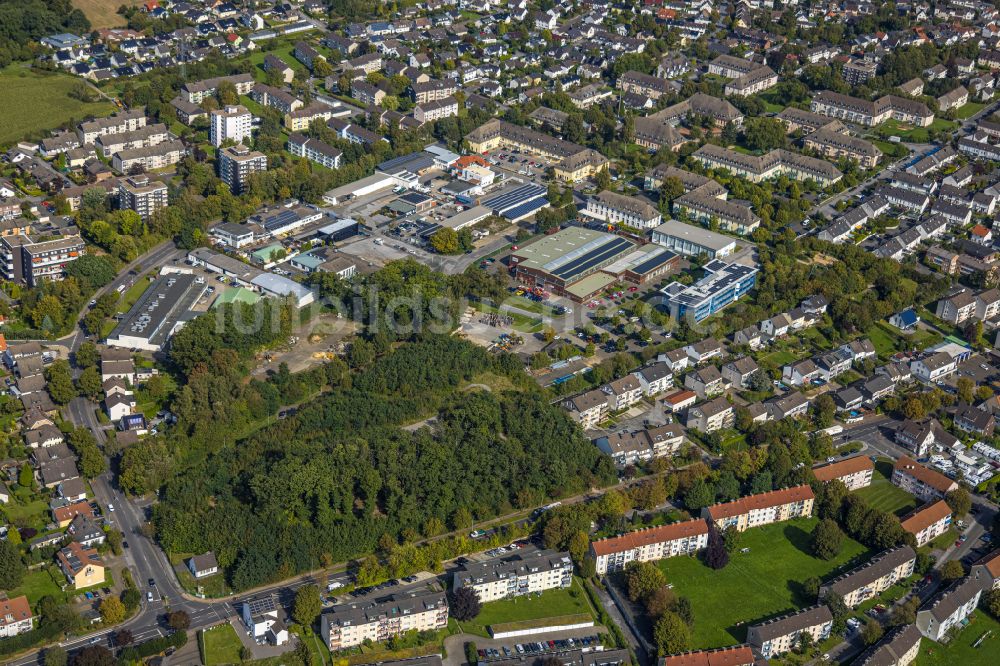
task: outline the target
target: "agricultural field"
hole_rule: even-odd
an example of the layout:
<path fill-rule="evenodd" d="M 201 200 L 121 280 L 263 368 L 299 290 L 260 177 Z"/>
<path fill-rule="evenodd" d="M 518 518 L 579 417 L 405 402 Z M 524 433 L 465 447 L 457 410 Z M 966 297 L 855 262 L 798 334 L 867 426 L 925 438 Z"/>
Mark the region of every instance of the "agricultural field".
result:
<path fill-rule="evenodd" d="M 0 90 L 4 90 L 4 104 L 0 106 L 0 148 L 30 137 L 41 137 L 45 131 L 83 120 L 91 116 L 107 116 L 114 110 L 114 105 L 108 101 L 94 102 L 83 102 L 70 96 L 70 92 L 81 83 L 80 79 L 61 73 L 41 74 L 16 65 L 0 70 Z"/>
<path fill-rule="evenodd" d="M 102 28 L 119 27 L 127 25 L 126 19 L 117 13 L 118 8 L 124 5 L 133 6 L 139 4 L 139 0 L 73 0 L 73 6 L 83 11 L 92 25 L 92 29 L 96 30 Z"/>
<path fill-rule="evenodd" d="M 735 552 L 724 570 L 713 570 L 696 557 L 672 557 L 659 563 L 677 595 L 689 598 L 693 609 L 694 621 L 692 649 L 703 649 L 721 647 L 744 642 L 748 625 L 814 604 L 817 599 L 807 597 L 802 587 L 803 581 L 815 576 L 824 581 L 868 559 L 866 547 L 846 536 L 840 553 L 829 562 L 816 558 L 809 553 L 811 534 L 818 523 L 818 518 L 793 520 L 746 531 L 739 538 L 738 549 L 748 548 L 749 552 Z"/>

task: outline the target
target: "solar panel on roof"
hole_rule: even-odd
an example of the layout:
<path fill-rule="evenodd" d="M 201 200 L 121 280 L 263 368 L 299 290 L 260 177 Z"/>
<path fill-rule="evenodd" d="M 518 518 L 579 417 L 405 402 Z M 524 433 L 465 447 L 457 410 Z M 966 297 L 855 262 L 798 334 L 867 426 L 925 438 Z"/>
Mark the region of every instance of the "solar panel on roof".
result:
<path fill-rule="evenodd" d="M 648 258 L 629 270 L 640 275 L 656 269 L 669 261 L 676 256 L 673 252 L 665 251 L 656 254 L 656 255 Z"/>
<path fill-rule="evenodd" d="M 283 227 L 293 223 L 299 220 L 299 216 L 295 211 L 289 210 L 284 210 L 264 221 L 264 228 L 269 231 Z"/>
<path fill-rule="evenodd" d="M 501 213 L 520 204 L 540 196 L 546 194 L 546 189 L 536 185 L 524 185 L 513 190 L 490 198 L 483 201 L 483 205 Z"/>
<path fill-rule="evenodd" d="M 626 239 L 618 237 L 613 240 L 589 253 L 574 260 L 554 271 L 553 275 L 568 282 L 576 276 L 632 247 L 632 243 Z"/>
<path fill-rule="evenodd" d="M 520 218 L 546 206 L 548 202 L 544 197 L 540 197 L 524 202 L 506 210 L 501 214 L 507 219 L 512 220 Z"/>
<path fill-rule="evenodd" d="M 420 231 L 418 234 L 421 238 L 427 239 L 441 228 L 440 224 L 433 223 L 428 225 L 426 229 Z"/>

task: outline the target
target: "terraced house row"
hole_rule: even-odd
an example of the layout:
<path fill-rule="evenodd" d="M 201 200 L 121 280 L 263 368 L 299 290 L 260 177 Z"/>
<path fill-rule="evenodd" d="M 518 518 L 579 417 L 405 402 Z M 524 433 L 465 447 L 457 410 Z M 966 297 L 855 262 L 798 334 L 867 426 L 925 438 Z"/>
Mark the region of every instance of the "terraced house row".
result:
<path fill-rule="evenodd" d="M 757 183 L 784 175 L 793 180 L 800 181 L 812 180 L 823 186 L 838 182 L 843 174 L 835 167 L 826 161 L 801 155 L 784 149 L 775 149 L 761 156 L 753 156 L 717 146 L 713 144 L 706 144 L 693 153 L 693 157 L 703 164 L 706 168 L 725 169 L 752 182 Z"/>

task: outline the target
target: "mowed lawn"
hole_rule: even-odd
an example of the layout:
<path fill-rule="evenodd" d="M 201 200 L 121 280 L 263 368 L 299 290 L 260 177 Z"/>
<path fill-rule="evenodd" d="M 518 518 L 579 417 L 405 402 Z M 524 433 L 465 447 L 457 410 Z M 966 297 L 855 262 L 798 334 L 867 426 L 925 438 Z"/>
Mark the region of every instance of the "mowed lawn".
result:
<path fill-rule="evenodd" d="M 980 608 L 974 613 L 970 622 L 948 645 L 942 645 L 925 638 L 921 640 L 920 652 L 914 664 L 918 666 L 993 666 L 1000 661 L 1000 623 Z M 990 633 L 977 648 L 972 646 L 986 633 Z"/>
<path fill-rule="evenodd" d="M 875 465 L 871 485 L 854 492 L 872 507 L 900 516 L 904 515 L 916 507 L 919 503 L 915 497 L 891 483 L 892 463 L 880 459 Z"/>
<path fill-rule="evenodd" d="M 463 631 L 488 636 L 487 628 L 489 625 L 558 617 L 581 614 L 592 615 L 591 609 L 584 590 L 579 580 L 575 579 L 570 589 L 549 590 L 540 594 L 487 603 L 483 605 L 480 614 L 471 622 L 461 622 Z"/>
<path fill-rule="evenodd" d="M 4 94 L 4 102 L 0 106 L 0 148 L 12 144 L 32 134 L 58 127 L 67 122 L 83 120 L 90 116 L 110 115 L 114 105 L 108 102 L 86 103 L 69 96 L 70 91 L 82 80 L 65 74 L 40 75 L 16 64 L 0 71 L 0 89 Z"/>
<path fill-rule="evenodd" d="M 867 549 L 858 542 L 845 538 L 841 553 L 831 561 L 819 560 L 808 553 L 811 535 L 819 519 L 800 519 L 748 530 L 740 536 L 738 548 L 750 548 L 750 553 L 734 552 L 727 567 L 717 571 L 710 569 L 699 558 L 675 557 L 661 561 L 660 565 L 677 595 L 689 598 L 693 609 L 694 621 L 692 649 L 716 648 L 743 642 L 746 637 L 746 626 L 788 612 L 800 609 L 816 603 L 816 598 L 807 598 L 802 587 L 802 582 L 813 576 L 825 580 L 867 559 Z"/>
<path fill-rule="evenodd" d="M 204 658 L 207 666 L 218 666 L 226 664 L 241 664 L 240 654 L 242 646 L 241 641 L 232 625 L 227 623 L 204 631 L 202 637 L 204 644 Z"/>

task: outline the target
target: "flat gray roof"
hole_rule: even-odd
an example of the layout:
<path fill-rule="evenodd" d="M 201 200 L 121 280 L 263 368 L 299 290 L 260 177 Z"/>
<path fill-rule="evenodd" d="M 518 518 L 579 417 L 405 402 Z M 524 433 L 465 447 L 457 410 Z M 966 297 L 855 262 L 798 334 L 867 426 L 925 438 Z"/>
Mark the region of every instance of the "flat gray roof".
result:
<path fill-rule="evenodd" d="M 152 344 L 160 346 L 164 344 L 177 323 L 188 316 L 192 307 L 206 289 L 206 285 L 196 283 L 194 274 L 173 273 L 162 275 L 154 280 L 108 337 L 109 342 L 123 336 L 146 339 Z"/>
<path fill-rule="evenodd" d="M 652 232 L 654 241 L 657 233 L 684 239 L 692 243 L 717 251 L 736 243 L 736 239 L 706 229 L 672 219 L 654 228 Z"/>

